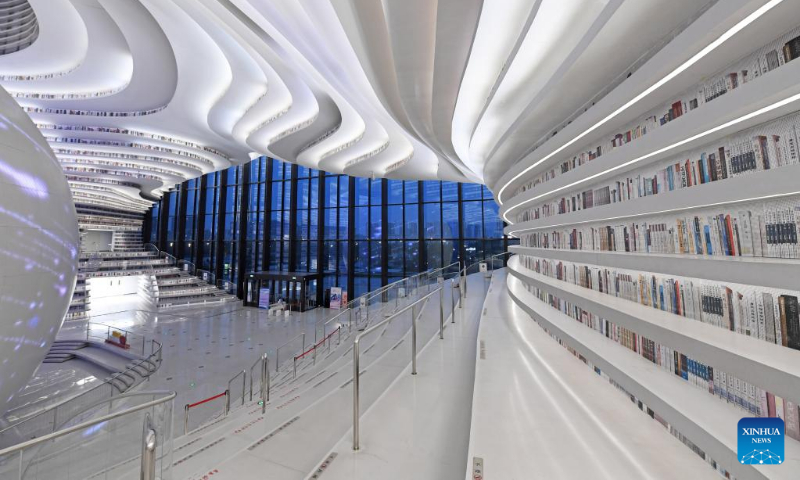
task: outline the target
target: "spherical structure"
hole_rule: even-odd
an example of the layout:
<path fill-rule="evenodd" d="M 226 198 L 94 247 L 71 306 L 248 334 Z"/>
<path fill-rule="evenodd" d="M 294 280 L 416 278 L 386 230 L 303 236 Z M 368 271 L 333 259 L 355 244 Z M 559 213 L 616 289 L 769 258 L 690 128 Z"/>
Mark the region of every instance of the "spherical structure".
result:
<path fill-rule="evenodd" d="M 67 181 L 48 143 L 29 118 L 4 89 L 0 88 L 0 414 L 5 413 L 7 404 L 27 383 L 46 355 L 61 325 L 70 302 L 76 279 L 79 244 L 77 217 Z"/>

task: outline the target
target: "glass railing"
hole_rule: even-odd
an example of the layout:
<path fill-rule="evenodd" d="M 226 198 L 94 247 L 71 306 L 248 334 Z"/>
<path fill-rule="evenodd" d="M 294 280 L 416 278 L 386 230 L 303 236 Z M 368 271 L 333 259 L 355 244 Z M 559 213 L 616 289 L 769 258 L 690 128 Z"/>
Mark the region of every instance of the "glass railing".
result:
<path fill-rule="evenodd" d="M 97 385 L 57 404 L 45 408 L 31 414 L 21 414 L 8 418 L 10 425 L 0 430 L 0 446 L 11 445 L 52 433 L 62 428 L 92 406 L 121 395 L 146 379 L 158 369 L 162 360 L 162 345 L 158 341 L 141 336 L 113 326 L 97 323 L 87 322 L 85 341 L 104 342 L 140 354 L 141 358 L 131 362 L 126 369 L 110 376 Z"/>
<path fill-rule="evenodd" d="M 7 448 L 0 450 L 0 478 L 7 480 L 43 480 L 50 479 L 73 480 L 93 478 L 122 478 L 139 470 L 138 478 L 150 480 L 171 478 L 172 461 L 172 433 L 174 392 L 157 391 L 130 393 L 88 404 L 84 410 L 57 430 Z"/>
<path fill-rule="evenodd" d="M 263 409 L 271 392 L 284 386 L 298 376 L 300 371 L 313 366 L 323 358 L 329 358 L 329 353 L 343 345 L 347 345 L 346 340 L 378 324 L 385 325 L 387 320 L 407 311 L 422 299 L 438 298 L 441 303 L 439 310 L 440 329 L 439 336 L 443 334 L 445 320 L 449 317 L 455 322 L 455 309 L 461 306 L 466 288 L 466 282 L 463 276 L 484 270 L 490 272 L 505 265 L 505 252 L 466 266 L 456 262 L 443 267 L 426 271 L 397 281 L 366 293 L 342 305 L 339 311 L 316 323 L 314 332 L 302 332 L 281 345 L 272 353 L 262 352 L 249 369 L 231 373 L 229 384 L 219 385 L 218 393 L 206 399 L 184 406 L 184 430 L 189 432 L 240 407 L 247 402 L 259 398 Z"/>

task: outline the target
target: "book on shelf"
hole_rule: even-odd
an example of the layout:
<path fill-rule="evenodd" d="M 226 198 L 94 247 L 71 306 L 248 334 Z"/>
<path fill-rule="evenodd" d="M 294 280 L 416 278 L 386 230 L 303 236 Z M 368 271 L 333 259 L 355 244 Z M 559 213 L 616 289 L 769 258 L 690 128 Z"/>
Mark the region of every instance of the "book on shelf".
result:
<path fill-rule="evenodd" d="M 705 364 L 684 353 L 639 334 L 634 331 L 599 316 L 581 306 L 564 300 L 546 290 L 526 283 L 524 288 L 542 302 L 636 354 L 667 372 L 708 393 L 757 416 L 782 418 L 786 424 L 786 435 L 800 441 L 800 412 L 796 403 L 776 395 L 726 372 L 721 368 Z M 701 301 L 710 310 L 717 314 L 724 311 L 724 307 L 712 297 Z M 559 338 L 559 342 L 585 363 L 590 363 Z M 546 268 L 541 263 L 539 267 Z"/>
<path fill-rule="evenodd" d="M 599 145 L 585 148 L 570 159 L 562 161 L 560 168 L 547 171 L 519 187 L 515 191 L 515 195 L 521 193 L 581 166 L 613 150 L 642 137 L 656 129 L 673 121 L 711 101 L 778 68 L 800 56 L 800 26 L 782 35 L 766 45 L 727 67 L 697 86 L 680 95 L 668 103 L 649 112 L 641 119 L 612 134 Z M 744 149 L 734 161 L 728 163 L 737 165 L 737 170 L 730 170 L 731 175 L 747 171 L 752 168 L 754 160 L 749 156 L 748 149 Z"/>

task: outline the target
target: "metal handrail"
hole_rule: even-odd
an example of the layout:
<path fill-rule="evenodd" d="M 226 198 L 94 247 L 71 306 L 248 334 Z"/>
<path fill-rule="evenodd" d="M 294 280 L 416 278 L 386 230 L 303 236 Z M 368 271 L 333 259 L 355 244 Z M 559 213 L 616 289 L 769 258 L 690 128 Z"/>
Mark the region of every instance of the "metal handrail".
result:
<path fill-rule="evenodd" d="M 349 314 L 349 312 L 353 309 L 350 307 L 348 307 L 343 310 L 324 322 L 323 327 L 323 336 L 325 336 L 327 332 L 327 326 L 335 320 L 347 313 Z M 350 320 L 352 320 L 352 317 L 350 317 Z"/>
<path fill-rule="evenodd" d="M 203 280 L 212 285 L 216 285 L 216 278 L 214 274 L 210 270 L 202 269 L 197 269 L 196 267 L 195 274 L 196 276 Z M 208 273 L 208 280 L 205 280 L 202 275 L 202 273 Z"/>
<path fill-rule="evenodd" d="M 331 332 L 330 334 L 325 336 L 320 340 L 312 345 L 308 350 L 303 351 L 298 355 L 293 356 L 293 375 L 296 379 L 297 367 L 297 360 L 305 357 L 309 353 L 313 351 L 313 361 L 316 365 L 317 350 L 320 345 L 324 345 L 325 342 L 328 341 L 328 347 L 330 351 L 330 343 L 329 339 L 335 334 L 338 333 L 337 344 L 338 346 L 341 342 L 341 324 L 337 329 Z"/>
<path fill-rule="evenodd" d="M 59 408 L 63 408 L 68 404 L 72 404 L 95 393 L 99 389 L 109 384 L 111 391 L 110 398 L 118 398 L 125 394 L 114 396 L 113 393 L 117 388 L 113 382 L 123 376 L 130 375 L 130 371 L 136 371 L 135 368 L 146 362 L 150 363 L 156 367 L 156 369 L 147 368 L 148 374 L 140 376 L 146 379 L 155 372 L 162 359 L 162 344 L 154 339 L 150 339 L 151 345 L 151 354 L 145 358 L 139 360 L 130 367 L 121 372 L 117 372 L 98 385 L 56 404 L 50 406 L 20 421 L 14 423 L 4 428 L 0 429 L 0 436 L 9 431 L 15 429 L 19 429 L 20 426 L 46 415 L 53 414 L 53 431 L 58 427 L 58 414 Z M 69 421 L 69 418 L 62 420 L 62 423 Z"/>
<path fill-rule="evenodd" d="M 276 372 L 278 372 L 280 364 L 279 359 L 279 354 L 280 350 L 291 343 L 299 337 L 302 337 L 302 344 L 301 351 L 305 350 L 305 338 L 306 332 L 302 332 L 297 335 L 276 349 L 275 357 L 276 357 L 275 361 L 276 365 Z"/>
<path fill-rule="evenodd" d="M 162 251 L 161 254 L 163 254 L 164 258 L 171 262 L 171 264 L 178 266 L 177 265 L 178 261 L 176 257 L 170 254 L 165 251 Z"/>
<path fill-rule="evenodd" d="M 197 268 L 195 263 L 184 259 L 182 259 L 177 261 L 177 265 L 182 269 L 180 270 L 186 271 L 191 275 L 195 275 Z M 185 270 L 181 267 L 184 265 L 189 265 L 190 268 Z"/>
<path fill-rule="evenodd" d="M 454 266 L 459 266 L 460 268 L 460 263 L 461 262 L 457 261 L 450 264 L 440 268 L 431 270 L 429 272 L 430 276 L 438 272 L 446 270 Z M 459 272 L 455 272 L 453 273 L 457 273 Z"/>
<path fill-rule="evenodd" d="M 269 399 L 269 393 L 270 375 L 268 369 L 265 373 L 264 370 L 265 363 L 268 367 L 268 353 L 263 353 L 250 368 L 250 379 L 249 400 L 252 401 L 253 397 L 253 389 L 254 377 L 253 370 L 260 362 L 262 365 L 262 400 L 266 403 Z M 266 381 L 266 391 L 264 391 L 264 384 Z M 266 375 L 266 378 L 263 376 Z"/>
<path fill-rule="evenodd" d="M 242 377 L 242 405 L 246 404 L 245 403 L 246 383 L 247 374 L 246 370 L 241 370 L 228 381 L 228 387 L 227 389 L 230 393 L 231 389 L 231 385 L 235 379 L 241 375 Z M 230 410 L 230 395 L 227 400 L 228 403 L 227 410 Z"/>
<path fill-rule="evenodd" d="M 436 289 L 396 312 L 386 319 L 366 329 L 357 335 L 354 341 L 353 348 L 353 450 L 359 450 L 359 435 L 360 407 L 359 403 L 360 389 L 360 351 L 359 346 L 361 338 L 371 333 L 390 322 L 407 311 L 412 310 L 412 329 L 411 333 L 412 337 L 412 375 L 416 375 L 417 371 L 416 366 L 417 362 L 416 357 L 417 352 L 416 331 L 417 319 L 422 313 L 430 298 L 438 291 L 442 290 L 443 286 Z M 423 302 L 423 306 L 416 311 L 416 306 Z"/>
<path fill-rule="evenodd" d="M 166 397 L 150 401 L 140 405 L 118 412 L 106 415 L 48 434 L 0 450 L 0 458 L 5 456 L 28 448 L 63 436 L 102 423 L 130 414 L 173 400 L 176 396 L 176 392 L 166 391 L 156 391 L 152 392 L 138 392 L 123 396 L 125 397 L 132 396 L 168 394 Z M 113 401 L 124 397 L 114 397 Z"/>

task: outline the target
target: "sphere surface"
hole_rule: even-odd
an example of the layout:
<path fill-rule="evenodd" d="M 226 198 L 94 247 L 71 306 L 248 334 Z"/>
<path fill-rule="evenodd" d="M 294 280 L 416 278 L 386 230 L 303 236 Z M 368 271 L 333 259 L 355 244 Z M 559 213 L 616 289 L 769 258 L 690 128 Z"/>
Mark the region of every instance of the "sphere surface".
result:
<path fill-rule="evenodd" d="M 25 386 L 45 357 L 64 319 L 75 285 L 79 244 L 77 217 L 67 181 L 55 156 L 44 138 L 30 119 L 4 89 L 0 88 L 0 415 L 6 411 L 8 403 Z"/>

